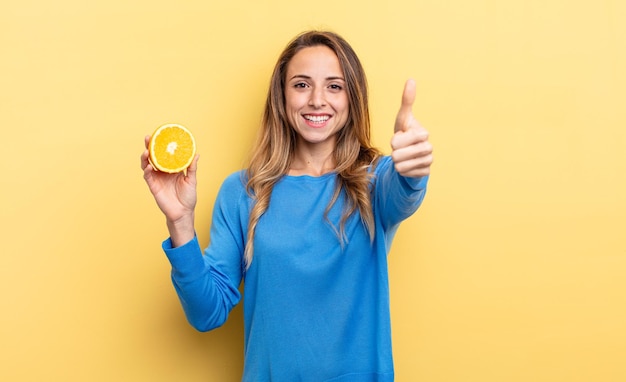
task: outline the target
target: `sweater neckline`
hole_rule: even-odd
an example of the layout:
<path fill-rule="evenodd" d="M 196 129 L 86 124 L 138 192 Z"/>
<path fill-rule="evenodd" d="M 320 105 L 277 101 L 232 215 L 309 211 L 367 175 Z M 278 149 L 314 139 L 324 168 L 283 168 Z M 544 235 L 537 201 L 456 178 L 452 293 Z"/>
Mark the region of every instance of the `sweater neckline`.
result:
<path fill-rule="evenodd" d="M 306 174 L 300 175 L 289 175 L 287 174 L 283 176 L 283 179 L 287 180 L 296 181 L 300 180 L 313 181 L 325 181 L 329 179 L 329 178 L 333 178 L 338 174 L 334 171 L 332 171 L 325 174 L 318 176 L 310 175 Z"/>

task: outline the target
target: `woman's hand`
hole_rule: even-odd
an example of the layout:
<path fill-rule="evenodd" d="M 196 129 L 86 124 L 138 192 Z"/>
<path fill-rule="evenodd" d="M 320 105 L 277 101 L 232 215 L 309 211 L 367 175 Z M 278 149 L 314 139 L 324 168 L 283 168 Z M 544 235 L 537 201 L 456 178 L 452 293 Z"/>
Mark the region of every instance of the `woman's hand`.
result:
<path fill-rule="evenodd" d="M 184 172 L 172 174 L 159 171 L 155 169 L 149 161 L 149 154 L 148 147 L 151 136 L 145 136 L 145 150 L 141 156 L 141 167 L 144 173 L 144 178 L 148 186 L 160 209 L 165 215 L 167 224 L 174 247 L 184 244 L 195 237 L 194 218 L 194 214 L 197 198 L 196 183 L 196 176 L 198 156 L 195 157 L 188 169 Z"/>
<path fill-rule="evenodd" d="M 391 157 L 394 162 L 396 170 L 402 175 L 408 177 L 422 177 L 430 174 L 430 169 L 433 159 L 432 153 L 434 149 L 428 140 L 429 134 L 427 130 L 422 127 L 414 117 L 412 111 L 412 107 L 415 100 L 416 88 L 416 83 L 412 80 L 408 80 L 405 85 L 402 99 L 402 103 L 395 122 L 394 135 L 391 141 L 392 152 Z"/>

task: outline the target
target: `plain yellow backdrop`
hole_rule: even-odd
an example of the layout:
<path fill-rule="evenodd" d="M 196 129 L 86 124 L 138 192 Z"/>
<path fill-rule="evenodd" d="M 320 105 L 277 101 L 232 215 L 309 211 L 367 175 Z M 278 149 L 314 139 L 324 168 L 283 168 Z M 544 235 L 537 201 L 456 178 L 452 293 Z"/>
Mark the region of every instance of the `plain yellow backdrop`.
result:
<path fill-rule="evenodd" d="M 159 246 L 167 234 L 162 217 L 143 182 L 139 162 L 144 136 L 165 122 L 181 122 L 195 133 L 201 158 L 197 223 L 199 237 L 206 246 L 213 200 L 224 177 L 244 165 L 259 122 L 270 73 L 280 51 L 296 33 L 313 28 L 334 30 L 348 39 L 360 55 L 369 77 L 375 144 L 387 153 L 404 81 L 413 76 L 419 87 L 414 113 L 430 131 L 436 157 L 429 192 L 423 208 L 401 227 L 390 256 L 393 335 L 397 380 L 435 382 L 568 381 L 625 381 L 626 373 L 626 3 L 620 0 L 348 1 L 147 1 L 7 0 L 0 6 L 1 250 L 0 381 L 238 381 L 242 366 L 242 311 L 237 307 L 224 327 L 209 333 L 197 333 L 187 324 L 169 280 L 169 266 Z"/>

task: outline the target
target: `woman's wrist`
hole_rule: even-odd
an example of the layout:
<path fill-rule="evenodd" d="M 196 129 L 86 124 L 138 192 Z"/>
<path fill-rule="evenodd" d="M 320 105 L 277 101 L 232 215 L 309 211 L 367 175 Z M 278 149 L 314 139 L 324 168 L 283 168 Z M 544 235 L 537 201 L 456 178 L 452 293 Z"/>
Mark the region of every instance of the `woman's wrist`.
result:
<path fill-rule="evenodd" d="M 194 214 L 190 214 L 182 217 L 176 220 L 167 220 L 167 226 L 170 236 L 173 247 L 178 247 L 183 245 L 189 242 L 195 237 Z"/>

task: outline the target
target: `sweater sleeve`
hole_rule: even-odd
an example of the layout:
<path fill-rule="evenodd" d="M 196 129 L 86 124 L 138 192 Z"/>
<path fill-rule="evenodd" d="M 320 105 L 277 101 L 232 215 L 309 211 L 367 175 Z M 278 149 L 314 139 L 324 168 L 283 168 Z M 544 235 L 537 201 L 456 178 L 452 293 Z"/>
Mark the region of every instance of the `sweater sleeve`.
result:
<path fill-rule="evenodd" d="M 171 278 L 188 321 L 195 328 L 200 331 L 207 331 L 223 325 L 233 307 L 240 301 L 241 297 L 238 287 L 242 278 L 243 231 L 244 225 L 241 221 L 241 209 L 242 189 L 237 182 L 241 183 L 238 176 L 233 174 L 224 183 L 220 189 L 214 207 L 210 233 L 210 244 L 203 255 L 197 237 L 177 248 L 172 248 L 171 239 L 163 241 L 163 249 L 172 266 Z"/>
<path fill-rule="evenodd" d="M 375 213 L 382 224 L 385 230 L 389 232 L 394 231 L 401 222 L 409 217 L 418 209 L 422 202 L 426 193 L 429 176 L 415 178 L 405 177 L 399 174 L 396 170 L 390 156 L 385 156 L 380 159 L 375 170 L 376 176 L 374 203 Z"/>

